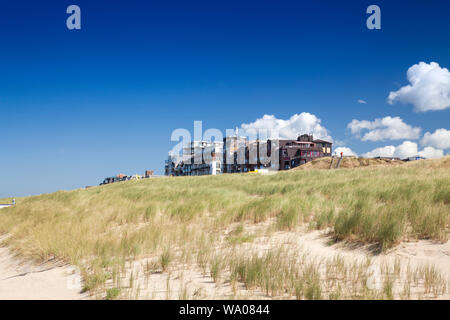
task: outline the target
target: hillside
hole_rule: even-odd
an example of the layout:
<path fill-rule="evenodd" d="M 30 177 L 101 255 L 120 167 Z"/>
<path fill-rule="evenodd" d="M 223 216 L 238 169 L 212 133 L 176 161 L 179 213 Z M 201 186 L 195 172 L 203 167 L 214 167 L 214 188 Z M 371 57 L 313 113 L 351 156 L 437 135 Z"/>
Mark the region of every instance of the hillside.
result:
<path fill-rule="evenodd" d="M 422 168 L 443 169 L 450 169 L 450 155 L 445 156 L 445 157 L 437 159 L 430 159 L 417 161 L 407 162 L 406 164 L 411 167 L 418 168 Z"/>
<path fill-rule="evenodd" d="M 440 168 L 450 168 L 450 156 L 447 156 L 440 159 L 431 159 L 416 161 L 406 162 L 397 160 L 383 159 L 366 158 L 350 157 L 344 157 L 341 163 L 340 168 L 351 168 L 374 167 L 389 167 L 406 165 L 407 166 L 419 167 Z M 323 157 L 312 161 L 300 166 L 291 170 L 300 170 L 323 169 L 330 169 L 331 157 Z M 334 166 L 337 164 L 334 162 Z"/>
<path fill-rule="evenodd" d="M 216 176 L 163 178 L 123 182 L 102 186 L 17 199 L 17 207 L 0 209 L 0 234 L 9 235 L 3 242 L 21 256 L 41 262 L 53 259 L 79 267 L 84 280 L 84 290 L 99 298 L 232 298 L 243 297 L 300 299 L 329 298 L 351 299 L 356 298 L 425 298 L 448 297 L 449 244 L 450 200 L 450 157 L 437 160 L 418 161 L 400 165 L 369 162 L 376 165 L 365 170 L 293 170 L 272 175 L 242 174 Z M 381 268 L 382 286 L 375 289 L 366 287 L 372 262 Z M 436 261 L 428 259 L 434 255 L 423 256 L 423 261 L 437 263 L 423 265 L 417 260 L 421 254 L 410 254 L 422 244 L 435 253 Z M 359 160 L 346 158 L 342 166 L 365 166 Z M 307 165 L 318 168 L 324 165 L 327 158 Z"/>
<path fill-rule="evenodd" d="M 354 157 L 344 157 L 341 163 L 340 168 L 349 168 L 370 167 L 374 167 L 399 166 L 405 164 L 405 162 L 393 160 L 385 159 L 360 158 Z M 300 166 L 293 169 L 294 170 L 299 170 L 322 169 L 329 169 L 332 157 L 323 157 L 312 161 Z M 336 165 L 336 162 L 333 164 Z"/>

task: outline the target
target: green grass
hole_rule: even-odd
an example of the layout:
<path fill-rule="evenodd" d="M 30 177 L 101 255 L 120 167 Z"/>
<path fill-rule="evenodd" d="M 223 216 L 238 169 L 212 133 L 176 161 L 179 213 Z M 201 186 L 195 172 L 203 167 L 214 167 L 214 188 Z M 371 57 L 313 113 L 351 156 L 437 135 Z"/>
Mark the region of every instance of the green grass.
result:
<path fill-rule="evenodd" d="M 219 279 L 222 266 L 202 254 L 221 241 L 220 237 L 230 225 L 257 224 L 274 218 L 277 230 L 291 230 L 305 224 L 315 229 L 331 228 L 336 239 L 377 244 L 383 251 L 408 238 L 448 241 L 450 214 L 450 169 L 437 167 L 404 165 L 399 167 L 281 172 L 275 175 L 241 174 L 214 176 L 163 178 L 124 182 L 93 188 L 59 192 L 17 199 L 17 206 L 0 210 L 0 233 L 9 233 L 7 243 L 23 255 L 38 260 L 45 260 L 55 257 L 80 267 L 83 273 L 86 290 L 101 288 L 110 274 L 123 272 L 126 262 L 146 256 L 158 256 L 162 270 L 166 271 L 172 263 L 174 255 L 171 248 L 180 248 L 192 255 L 205 270 L 212 267 L 214 277 Z M 249 286 L 257 285 L 272 286 L 261 282 L 265 269 L 254 260 L 248 269 L 237 271 L 240 279 L 245 279 Z M 298 294 L 312 298 L 320 297 L 322 293 L 317 288 L 313 278 L 307 284 L 297 285 Z M 252 241 L 254 236 L 236 229 L 227 239 L 230 246 Z"/>
<path fill-rule="evenodd" d="M 161 255 L 160 261 L 161 263 L 161 268 L 163 272 L 167 271 L 168 268 L 171 261 L 171 254 L 170 249 L 165 249 Z"/>
<path fill-rule="evenodd" d="M 119 296 L 120 292 L 120 289 L 118 288 L 111 288 L 106 291 L 106 300 L 111 300 L 115 299 Z"/>

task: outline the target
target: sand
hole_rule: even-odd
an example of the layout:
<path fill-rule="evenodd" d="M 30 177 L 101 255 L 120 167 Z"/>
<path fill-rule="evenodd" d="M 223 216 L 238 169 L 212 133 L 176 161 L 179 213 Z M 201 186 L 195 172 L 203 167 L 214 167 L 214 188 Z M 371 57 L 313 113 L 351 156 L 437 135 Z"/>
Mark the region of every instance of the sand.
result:
<path fill-rule="evenodd" d="M 291 232 L 276 232 L 256 238 L 254 242 L 242 245 L 248 250 L 264 252 L 272 247 L 283 245 L 305 251 L 318 258 L 328 258 L 339 254 L 346 262 L 361 261 L 370 256 L 373 262 L 379 265 L 385 262 L 393 263 L 398 258 L 403 265 L 416 266 L 430 264 L 436 266 L 443 275 L 450 277 L 450 241 L 441 243 L 425 240 L 401 243 L 389 252 L 381 254 L 372 254 L 369 246 L 359 247 L 349 246 L 342 242 L 333 244 L 326 231 L 309 231 L 303 232 L 298 230 Z M 29 262 L 24 262 L 13 256 L 9 250 L 3 247 L 0 251 L 0 300 L 9 299 L 37 299 L 41 300 L 54 299 L 70 300 L 90 298 L 85 294 L 81 294 L 81 278 L 74 267 L 66 266 L 59 266 L 48 263 L 41 265 L 35 265 Z M 143 279 L 142 272 L 136 284 L 140 287 L 139 295 L 131 294 L 122 298 L 129 299 L 228 299 L 266 299 L 271 298 L 258 290 L 249 292 L 242 284 L 233 290 L 229 283 L 215 283 L 211 277 L 200 270 L 198 266 L 191 265 L 175 266 L 170 273 L 153 273 L 147 279 Z M 135 261 L 132 269 L 142 269 L 144 261 Z M 450 299 L 450 295 L 446 294 L 439 299 Z M 124 283 L 128 283 L 130 279 L 123 279 Z M 250 229 L 256 227 L 249 225 Z"/>
<path fill-rule="evenodd" d="M 13 256 L 7 248 L 1 246 L 0 251 L 0 300 L 68 300 L 83 299 L 88 298 L 86 294 L 81 294 L 81 278 L 76 272 L 75 268 L 68 266 L 56 266 L 49 263 L 38 265 L 28 262 L 24 262 Z"/>
<path fill-rule="evenodd" d="M 246 230 L 252 233 L 261 235 L 250 242 L 242 244 L 239 248 L 245 252 L 256 252 L 263 253 L 280 246 L 307 253 L 309 257 L 320 260 L 332 258 L 339 255 L 347 264 L 366 261 L 369 256 L 373 266 L 379 268 L 386 264 L 392 266 L 398 261 L 402 267 L 401 272 L 405 277 L 406 266 L 421 267 L 428 265 L 434 266 L 445 278 L 450 279 L 450 242 L 442 243 L 425 240 L 409 242 L 403 242 L 387 252 L 380 254 L 374 253 L 371 245 L 357 246 L 343 242 L 335 243 L 327 231 L 311 231 L 307 230 L 285 231 L 277 231 L 272 233 L 264 234 L 263 229 L 270 225 L 269 221 L 258 225 L 246 224 Z M 237 288 L 232 288 L 228 281 L 215 283 L 208 272 L 203 272 L 196 264 L 172 265 L 170 272 L 157 272 L 144 277 L 146 260 L 136 261 L 128 271 L 128 276 L 122 280 L 122 287 L 127 288 L 130 281 L 129 274 L 139 275 L 134 281 L 133 287 L 139 287 L 139 293 L 134 292 L 124 296 L 125 299 L 239 299 L 290 299 L 293 298 L 285 295 L 273 297 L 268 296 L 260 289 L 247 290 L 243 284 L 239 283 Z M 418 293 L 420 288 L 412 288 L 411 299 L 424 299 Z M 450 299 L 450 291 L 438 297 L 438 299 Z M 216 253 L 220 252 L 219 246 Z M 111 282 L 106 286 L 112 286 Z"/>
<path fill-rule="evenodd" d="M 304 230 L 265 232 L 263 231 L 275 222 L 270 220 L 257 225 L 245 224 L 246 232 L 259 235 L 251 242 L 242 244 L 241 248 L 248 252 L 265 252 L 271 248 L 282 246 L 305 252 L 319 259 L 325 259 L 338 255 L 348 263 L 360 261 L 370 257 L 373 264 L 380 266 L 385 263 L 393 264 L 398 259 L 402 265 L 418 266 L 434 265 L 446 278 L 450 279 L 450 241 L 442 243 L 426 240 L 403 242 L 386 253 L 378 254 L 373 253 L 370 246 L 357 246 L 343 242 L 334 243 L 327 230 L 319 231 Z M 49 262 L 39 265 L 21 260 L 13 255 L 7 247 L 0 247 L 0 300 L 32 299 L 43 300 L 63 300 L 86 299 L 93 298 L 85 294 L 81 294 L 82 280 L 76 268 Z M 134 280 L 134 287 L 139 287 L 139 293 L 131 292 L 121 298 L 128 299 L 252 299 L 271 299 L 259 290 L 248 291 L 243 284 L 238 284 L 238 288 L 232 288 L 228 282 L 215 283 L 208 272 L 202 270 L 196 265 L 174 265 L 169 272 L 158 272 L 144 276 L 146 260 L 139 260 L 132 263 L 133 274 L 139 274 L 138 278 Z M 130 280 L 128 276 L 121 281 L 125 288 L 129 285 Z M 445 294 L 438 299 L 450 299 L 450 294 Z M 104 298 L 104 293 L 93 297 Z M 113 284 L 107 281 L 107 287 L 113 287 Z M 6 238 L 0 236 L 0 243 Z M 274 297 L 281 300 L 288 297 Z"/>

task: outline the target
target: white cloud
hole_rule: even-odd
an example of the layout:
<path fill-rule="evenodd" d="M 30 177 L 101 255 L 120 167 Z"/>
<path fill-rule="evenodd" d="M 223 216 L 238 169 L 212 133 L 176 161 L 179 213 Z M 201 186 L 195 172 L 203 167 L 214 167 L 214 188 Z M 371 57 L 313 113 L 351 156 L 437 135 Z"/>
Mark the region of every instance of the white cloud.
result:
<path fill-rule="evenodd" d="M 421 127 L 413 127 L 403 122 L 403 120 L 399 117 L 393 117 L 387 116 L 387 117 L 376 119 L 373 121 L 354 119 L 346 126 L 352 131 L 350 132 L 360 138 L 362 131 L 367 131 L 361 138 L 362 141 L 379 141 L 388 140 L 411 139 L 418 139 L 421 132 Z"/>
<path fill-rule="evenodd" d="M 395 146 L 389 145 L 391 146 L 388 146 L 377 148 L 369 152 L 363 154 L 362 156 L 367 158 L 378 157 L 393 157 L 394 155 L 395 150 Z"/>
<path fill-rule="evenodd" d="M 413 104 L 416 112 L 423 112 L 431 110 L 443 110 L 450 107 L 450 73 L 448 69 L 440 67 L 438 63 L 434 62 L 429 63 L 421 62 L 410 67 L 407 72 L 407 78 L 410 84 L 403 87 L 396 91 L 389 92 L 388 103 L 392 104 L 397 101 Z"/>
<path fill-rule="evenodd" d="M 360 104 L 367 104 L 367 102 L 366 101 L 362 99 L 358 99 L 357 102 Z"/>
<path fill-rule="evenodd" d="M 306 112 L 292 115 L 289 119 L 285 120 L 276 118 L 274 115 L 266 115 L 249 124 L 242 124 L 241 127 L 246 133 L 255 132 L 263 132 L 267 130 L 271 130 L 271 136 L 277 132 L 278 130 L 279 138 L 284 139 L 296 139 L 299 134 L 309 133 L 313 134 L 314 138 L 320 138 L 332 142 L 332 138 L 328 133 L 327 129 L 321 125 L 321 120 L 314 115 Z"/>
<path fill-rule="evenodd" d="M 344 156 L 356 156 L 358 155 L 349 148 L 347 147 L 339 147 L 334 150 L 338 156 L 342 152 Z"/>
<path fill-rule="evenodd" d="M 418 155 L 427 158 L 438 158 L 444 156 L 443 150 L 432 148 L 434 147 L 427 147 L 420 151 L 418 151 L 418 147 L 417 143 L 409 141 L 405 141 L 396 147 L 391 145 L 383 147 L 377 148 L 373 150 L 362 155 L 364 157 L 370 158 L 375 157 L 397 157 L 402 159 Z"/>
<path fill-rule="evenodd" d="M 402 159 L 418 155 L 418 144 L 410 141 L 404 141 L 403 143 L 396 147 L 394 154 L 394 157 L 398 157 Z"/>
<path fill-rule="evenodd" d="M 341 140 L 337 139 L 334 139 L 333 144 L 336 147 L 341 147 L 345 146 L 345 142 Z"/>
<path fill-rule="evenodd" d="M 426 132 L 423 137 L 421 141 L 421 145 L 426 146 L 430 146 L 441 149 L 446 149 L 450 148 L 450 130 L 447 130 L 443 128 L 439 129 L 437 129 L 434 133 Z"/>
<path fill-rule="evenodd" d="M 417 154 L 420 156 L 427 158 L 439 158 L 444 156 L 444 154 L 443 150 L 432 148 L 434 147 L 425 147 L 424 150 L 421 151 Z"/>

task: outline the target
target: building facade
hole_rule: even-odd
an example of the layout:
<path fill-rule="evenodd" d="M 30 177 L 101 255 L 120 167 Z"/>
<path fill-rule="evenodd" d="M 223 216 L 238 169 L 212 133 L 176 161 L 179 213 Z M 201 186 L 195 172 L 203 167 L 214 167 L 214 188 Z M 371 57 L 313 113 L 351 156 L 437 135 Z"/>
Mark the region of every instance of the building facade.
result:
<path fill-rule="evenodd" d="M 237 135 L 225 138 L 222 142 L 196 141 L 191 142 L 183 148 L 183 154 L 175 156 L 170 154 L 165 166 L 165 174 L 168 176 L 186 176 L 215 175 L 225 173 L 238 173 L 249 172 L 261 169 L 266 169 L 274 171 L 281 170 L 287 170 L 298 166 L 318 158 L 332 155 L 332 143 L 319 139 L 314 140 L 313 136 L 305 134 L 301 135 L 295 140 L 289 140 L 269 139 L 265 141 L 255 140 L 250 140 L 246 137 Z"/>
<path fill-rule="evenodd" d="M 188 176 L 211 175 L 221 174 L 223 169 L 222 157 L 223 153 L 223 142 L 193 141 L 183 147 L 183 155 L 169 155 L 168 159 L 165 164 L 165 176 Z"/>
<path fill-rule="evenodd" d="M 332 155 L 332 143 L 330 142 L 319 139 L 314 140 L 313 135 L 303 134 L 298 137 L 297 140 L 280 140 L 279 146 L 280 150 L 280 170 L 287 170 L 301 165 L 318 158 Z"/>

